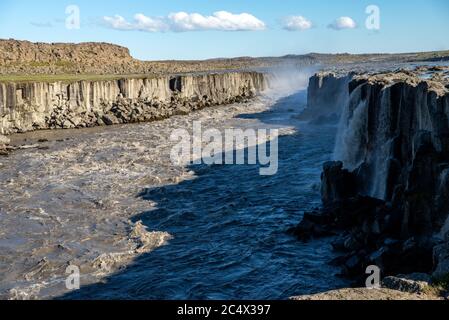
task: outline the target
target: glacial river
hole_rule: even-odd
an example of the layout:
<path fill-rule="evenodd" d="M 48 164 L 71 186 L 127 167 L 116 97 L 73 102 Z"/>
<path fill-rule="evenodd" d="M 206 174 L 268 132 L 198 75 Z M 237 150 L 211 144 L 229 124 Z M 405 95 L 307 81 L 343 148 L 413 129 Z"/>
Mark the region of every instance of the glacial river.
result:
<path fill-rule="evenodd" d="M 87 299 L 283 299 L 296 295 L 316 293 L 348 285 L 336 275 L 337 269 L 326 264 L 333 256 L 328 239 L 304 244 L 285 232 L 300 221 L 303 212 L 320 205 L 319 186 L 322 163 L 331 158 L 337 128 L 332 126 L 312 126 L 294 119 L 305 105 L 305 92 L 301 91 L 279 99 L 263 97 L 246 104 L 210 108 L 184 116 L 177 116 L 160 122 L 101 128 L 52 132 L 38 132 L 13 136 L 13 143 L 26 147 L 0 160 L 0 297 L 15 299 L 66 298 Z M 200 120 L 208 128 L 279 128 L 279 170 L 275 176 L 259 176 L 259 165 L 217 165 L 173 166 L 168 155 L 174 143 L 169 140 L 173 128 L 191 128 L 193 120 Z M 66 265 L 79 265 L 81 272 L 81 289 L 72 291 L 65 288 Z"/>

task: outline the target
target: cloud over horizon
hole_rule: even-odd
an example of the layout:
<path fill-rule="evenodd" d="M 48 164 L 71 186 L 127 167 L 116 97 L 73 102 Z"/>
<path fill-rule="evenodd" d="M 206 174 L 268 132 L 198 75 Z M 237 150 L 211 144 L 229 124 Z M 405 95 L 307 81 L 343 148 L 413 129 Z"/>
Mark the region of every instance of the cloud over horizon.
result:
<path fill-rule="evenodd" d="M 103 21 L 107 27 L 118 30 L 132 30 L 148 32 L 167 32 L 171 31 L 176 32 L 199 31 L 256 31 L 265 30 L 266 26 L 264 22 L 252 15 L 247 13 L 234 14 L 226 11 L 218 11 L 209 16 L 204 16 L 197 13 L 178 12 L 169 14 L 167 17 L 149 17 L 139 13 L 134 16 L 134 20 L 130 22 L 120 15 L 115 15 L 114 17 L 104 16 Z"/>
<path fill-rule="evenodd" d="M 302 31 L 310 29 L 313 27 L 313 23 L 309 20 L 306 18 L 302 16 L 290 16 L 286 18 L 285 18 L 283 22 L 283 28 L 284 30 L 293 31 Z"/>
<path fill-rule="evenodd" d="M 355 29 L 357 26 L 356 22 L 351 18 L 349 17 L 340 17 L 335 20 L 335 21 L 328 25 L 328 29 L 329 28 L 339 31 L 337 30 L 351 29 Z"/>

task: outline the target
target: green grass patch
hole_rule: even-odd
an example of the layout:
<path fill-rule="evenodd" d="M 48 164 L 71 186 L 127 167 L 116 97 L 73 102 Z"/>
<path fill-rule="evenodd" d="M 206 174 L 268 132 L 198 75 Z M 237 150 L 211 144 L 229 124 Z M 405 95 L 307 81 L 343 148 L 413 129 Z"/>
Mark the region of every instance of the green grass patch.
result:
<path fill-rule="evenodd" d="M 437 278 L 433 277 L 430 285 L 425 291 L 426 294 L 442 297 L 443 296 L 447 293 L 449 292 L 449 273 L 445 275 Z"/>

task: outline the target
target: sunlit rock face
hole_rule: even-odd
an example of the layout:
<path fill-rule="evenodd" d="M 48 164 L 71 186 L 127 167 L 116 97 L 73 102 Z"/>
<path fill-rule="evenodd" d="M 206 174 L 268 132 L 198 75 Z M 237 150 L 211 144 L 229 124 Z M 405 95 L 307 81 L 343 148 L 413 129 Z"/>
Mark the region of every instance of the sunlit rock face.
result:
<path fill-rule="evenodd" d="M 6 134 L 42 129 L 63 128 L 89 127 L 98 125 L 148 121 L 166 118 L 175 114 L 182 114 L 209 106 L 237 102 L 250 98 L 264 90 L 268 87 L 268 80 L 264 74 L 255 72 L 234 72 L 229 73 L 185 75 L 173 77 L 133 78 L 118 80 L 99 81 L 55 82 L 30 82 L 20 83 L 16 82 L 0 83 L 0 134 Z"/>

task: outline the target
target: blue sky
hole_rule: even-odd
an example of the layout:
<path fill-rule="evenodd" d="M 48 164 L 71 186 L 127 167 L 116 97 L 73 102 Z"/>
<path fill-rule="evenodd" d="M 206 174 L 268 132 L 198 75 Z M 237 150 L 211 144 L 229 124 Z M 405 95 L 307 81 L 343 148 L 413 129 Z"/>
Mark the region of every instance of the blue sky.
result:
<path fill-rule="evenodd" d="M 51 0 L 0 0 L 0 38 L 13 38 L 23 40 L 50 42 L 74 42 L 97 41 L 116 43 L 128 47 L 136 58 L 148 60 L 173 59 L 201 59 L 217 57 L 256 56 L 275 56 L 313 52 L 330 53 L 342 52 L 359 53 L 386 52 L 411 52 L 449 49 L 449 1 L 445 0 L 314 0 L 173 0 L 169 1 L 143 0 L 75 0 L 71 1 Z M 364 26 L 367 15 L 364 11 L 368 5 L 377 5 L 380 10 L 380 30 L 369 30 Z M 79 6 L 81 20 L 80 29 L 69 30 L 65 26 L 67 5 Z M 296 31 L 290 31 L 285 28 L 288 21 L 296 22 Z M 345 24 L 336 24 L 335 20 L 343 17 L 352 18 L 349 22 Z M 213 14 L 221 11 L 228 12 L 223 18 Z M 182 20 L 178 22 L 179 12 L 185 12 Z M 136 20 L 134 15 L 143 14 Z M 190 16 L 196 12 L 201 16 Z M 241 17 L 242 12 L 249 14 Z"/>

